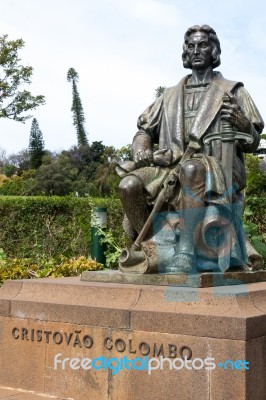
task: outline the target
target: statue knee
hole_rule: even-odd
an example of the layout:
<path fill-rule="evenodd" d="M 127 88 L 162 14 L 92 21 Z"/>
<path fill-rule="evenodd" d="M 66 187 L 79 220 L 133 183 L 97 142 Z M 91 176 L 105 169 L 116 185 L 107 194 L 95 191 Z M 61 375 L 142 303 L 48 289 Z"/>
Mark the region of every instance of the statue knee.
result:
<path fill-rule="evenodd" d="M 119 185 L 118 189 L 119 195 L 123 197 L 126 196 L 130 195 L 131 196 L 133 195 L 140 190 L 142 190 L 142 185 L 140 181 L 134 176 L 126 176 L 126 177 L 122 179 Z"/>
<path fill-rule="evenodd" d="M 193 160 L 189 160 L 182 164 L 180 172 L 180 183 L 186 185 L 188 185 L 196 181 L 198 182 L 204 180 L 205 182 L 205 176 L 206 170 L 205 166 L 202 162 L 201 160 L 191 159 Z"/>

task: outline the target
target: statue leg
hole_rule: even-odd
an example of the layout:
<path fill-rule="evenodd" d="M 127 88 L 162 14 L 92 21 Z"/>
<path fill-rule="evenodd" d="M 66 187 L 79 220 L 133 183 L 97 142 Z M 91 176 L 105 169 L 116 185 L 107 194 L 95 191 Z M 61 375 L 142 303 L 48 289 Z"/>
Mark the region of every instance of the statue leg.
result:
<path fill-rule="evenodd" d="M 144 225 L 150 213 L 150 210 L 146 200 L 146 193 L 143 186 L 142 182 L 138 178 L 134 176 L 125 176 L 120 183 L 118 190 L 121 201 L 126 215 L 132 226 L 138 234 Z"/>
<path fill-rule="evenodd" d="M 178 210 L 180 214 L 180 237 L 176 255 L 166 269 L 166 273 L 172 273 L 187 272 L 191 271 L 195 264 L 196 243 L 194 237 L 195 228 L 202 224 L 205 211 L 205 203 L 204 199 L 205 195 L 205 190 L 206 168 L 200 159 L 191 159 L 184 163 L 181 168 L 180 175 L 180 185 L 181 189 L 180 204 L 180 209 Z"/>

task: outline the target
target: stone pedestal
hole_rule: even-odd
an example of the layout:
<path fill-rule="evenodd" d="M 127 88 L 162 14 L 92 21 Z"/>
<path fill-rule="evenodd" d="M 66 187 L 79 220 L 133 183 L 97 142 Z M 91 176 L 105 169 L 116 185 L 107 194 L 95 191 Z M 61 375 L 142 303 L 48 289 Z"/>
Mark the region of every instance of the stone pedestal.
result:
<path fill-rule="evenodd" d="M 76 400 L 178 400 L 265 400 L 266 384 L 266 282 L 221 287 L 196 288 L 178 287 L 168 283 L 160 286 L 82 281 L 78 278 L 63 278 L 14 281 L 7 281 L 0 290 L 0 386 L 15 388 Z M 60 354 L 59 359 L 109 357 L 133 359 L 137 357 L 145 360 L 156 357 L 158 366 L 162 356 L 169 359 L 163 370 L 157 369 L 148 374 L 148 370 L 122 370 L 115 375 L 110 368 L 98 370 L 71 369 L 67 360 L 64 369 L 59 364 L 55 370 L 55 356 Z M 201 368 L 201 359 L 214 358 L 215 368 L 211 369 Z M 182 362 L 181 356 L 191 362 L 179 370 Z M 176 368 L 170 369 L 170 363 L 175 361 Z"/>

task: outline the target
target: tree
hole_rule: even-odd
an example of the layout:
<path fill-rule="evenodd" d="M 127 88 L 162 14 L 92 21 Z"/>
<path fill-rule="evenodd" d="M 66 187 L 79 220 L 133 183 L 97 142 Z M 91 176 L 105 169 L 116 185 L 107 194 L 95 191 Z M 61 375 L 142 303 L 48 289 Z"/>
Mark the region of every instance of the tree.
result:
<path fill-rule="evenodd" d="M 44 143 L 43 136 L 36 118 L 33 118 L 32 123 L 30 134 L 29 143 L 30 164 L 31 168 L 36 169 L 37 169 L 41 166 L 42 162 L 42 157 L 43 157 L 45 153 L 44 148 Z"/>
<path fill-rule="evenodd" d="M 71 110 L 73 113 L 73 124 L 76 128 L 77 137 L 79 146 L 88 144 L 88 142 L 84 126 L 85 120 L 84 113 L 80 97 L 77 88 L 78 74 L 73 67 L 68 70 L 67 76 L 67 80 L 68 82 L 72 82 L 72 96 L 73 94 L 72 106 Z"/>
<path fill-rule="evenodd" d="M 163 94 L 166 87 L 164 86 L 160 86 L 156 88 L 155 91 L 155 98 L 157 98 L 161 96 Z"/>
<path fill-rule="evenodd" d="M 132 150 L 132 146 L 133 145 L 129 144 L 125 146 L 124 146 L 119 149 L 118 148 L 115 152 L 115 157 L 117 161 L 117 162 L 122 161 L 128 160 L 133 161 Z"/>
<path fill-rule="evenodd" d="M 120 178 L 116 172 L 117 162 L 117 150 L 113 146 L 105 147 L 104 153 L 102 157 L 102 162 L 97 169 L 96 174 L 95 184 L 101 196 L 105 196 L 114 195 L 117 193 L 118 187 L 120 180 Z"/>
<path fill-rule="evenodd" d="M 92 156 L 93 161 L 97 162 L 101 162 L 106 148 L 106 146 L 102 144 L 102 141 L 93 141 L 90 147 L 91 148 Z"/>
<path fill-rule="evenodd" d="M 24 149 L 16 153 L 14 153 L 10 155 L 6 158 L 5 166 L 11 166 L 15 167 L 15 172 L 19 175 L 20 175 L 25 171 L 30 169 L 30 156 L 29 151 L 28 149 Z"/>
<path fill-rule="evenodd" d="M 43 95 L 33 96 L 28 90 L 20 90 L 20 87 L 24 84 L 30 84 L 33 68 L 29 66 L 24 66 L 20 64 L 21 60 L 18 55 L 18 51 L 24 47 L 24 41 L 20 39 L 8 41 L 8 35 L 4 35 L 0 37 L 0 118 L 7 118 L 22 122 L 33 116 L 29 115 L 22 115 L 23 113 L 33 109 L 45 103 L 44 97 Z"/>
<path fill-rule="evenodd" d="M 4 166 L 6 163 L 6 150 L 4 148 L 0 147 L 0 168 Z"/>
<path fill-rule="evenodd" d="M 73 183 L 77 178 L 78 174 L 78 170 L 72 166 L 70 160 L 65 154 L 61 153 L 55 161 L 49 156 L 44 156 L 44 161 L 40 168 L 36 172 L 36 184 L 32 192 L 37 195 L 44 195 L 49 196 L 53 195 L 62 196 L 69 194 L 73 191 Z"/>

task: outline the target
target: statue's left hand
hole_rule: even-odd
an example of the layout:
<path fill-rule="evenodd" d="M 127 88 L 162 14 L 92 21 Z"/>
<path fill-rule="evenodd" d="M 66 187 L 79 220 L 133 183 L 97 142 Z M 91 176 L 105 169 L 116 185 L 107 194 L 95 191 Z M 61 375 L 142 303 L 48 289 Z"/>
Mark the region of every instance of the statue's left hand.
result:
<path fill-rule="evenodd" d="M 143 150 L 139 149 L 141 150 L 136 151 L 134 154 L 133 158 L 135 163 L 137 167 L 138 168 L 146 166 L 154 166 L 153 156 L 153 152 L 150 150 L 149 149 Z"/>
<path fill-rule="evenodd" d="M 236 99 L 234 95 L 233 95 L 229 92 L 227 92 L 228 97 L 230 98 L 230 102 L 223 102 L 221 110 L 221 119 L 223 119 L 231 123 L 234 128 L 241 132 L 250 133 L 251 129 L 251 124 L 248 118 L 247 118 L 242 110 L 238 104 Z"/>

